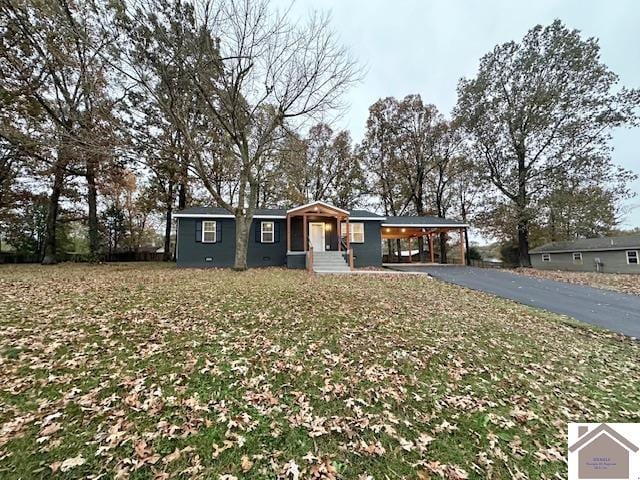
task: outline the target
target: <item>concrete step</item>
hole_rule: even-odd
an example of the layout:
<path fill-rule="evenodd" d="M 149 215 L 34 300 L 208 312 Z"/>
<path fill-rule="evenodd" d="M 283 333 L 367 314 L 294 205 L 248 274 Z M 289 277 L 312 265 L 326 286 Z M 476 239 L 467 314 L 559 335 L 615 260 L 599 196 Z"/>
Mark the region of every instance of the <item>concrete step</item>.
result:
<path fill-rule="evenodd" d="M 341 268 L 314 268 L 314 272 L 317 273 L 349 273 L 352 271 L 347 267 L 343 267 Z"/>

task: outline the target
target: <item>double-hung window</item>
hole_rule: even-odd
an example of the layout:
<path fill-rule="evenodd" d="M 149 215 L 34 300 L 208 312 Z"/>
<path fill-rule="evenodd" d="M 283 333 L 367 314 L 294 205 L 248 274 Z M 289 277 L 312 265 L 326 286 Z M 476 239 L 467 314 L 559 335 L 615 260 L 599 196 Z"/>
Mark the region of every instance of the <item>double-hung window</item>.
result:
<path fill-rule="evenodd" d="M 216 232 L 217 226 L 217 221 L 202 221 L 202 243 L 215 243 L 217 238 Z"/>
<path fill-rule="evenodd" d="M 631 251 L 626 251 L 627 264 L 636 264 L 636 265 L 640 263 L 639 259 L 638 252 L 637 250 L 629 250 Z"/>
<path fill-rule="evenodd" d="M 541 254 L 541 258 L 542 262 L 550 262 L 550 254 L 546 253 L 548 254 Z"/>
<path fill-rule="evenodd" d="M 582 252 L 575 252 L 572 254 L 573 258 L 573 263 L 576 264 L 580 265 L 583 264 Z"/>
<path fill-rule="evenodd" d="M 349 223 L 350 243 L 364 243 L 364 223 Z M 347 229 L 346 222 L 341 222 L 341 236 L 346 238 Z"/>
<path fill-rule="evenodd" d="M 261 243 L 274 243 L 274 221 L 262 221 L 261 224 Z"/>

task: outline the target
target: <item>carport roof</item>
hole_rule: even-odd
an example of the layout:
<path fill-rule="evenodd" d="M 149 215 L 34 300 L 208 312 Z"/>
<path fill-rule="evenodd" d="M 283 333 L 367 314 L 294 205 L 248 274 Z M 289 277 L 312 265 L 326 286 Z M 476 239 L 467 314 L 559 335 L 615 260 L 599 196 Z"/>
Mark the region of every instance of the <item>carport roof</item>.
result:
<path fill-rule="evenodd" d="M 542 253 L 556 253 L 569 252 L 592 251 L 622 250 L 631 249 L 640 249 L 640 235 L 628 235 L 630 236 L 608 237 L 603 237 L 584 239 L 578 239 L 571 241 L 552 242 L 530 250 L 531 254 Z"/>
<path fill-rule="evenodd" d="M 457 228 L 462 227 L 468 227 L 468 225 L 457 220 L 430 216 L 389 216 L 383 221 L 382 226 L 389 227 L 453 227 Z"/>

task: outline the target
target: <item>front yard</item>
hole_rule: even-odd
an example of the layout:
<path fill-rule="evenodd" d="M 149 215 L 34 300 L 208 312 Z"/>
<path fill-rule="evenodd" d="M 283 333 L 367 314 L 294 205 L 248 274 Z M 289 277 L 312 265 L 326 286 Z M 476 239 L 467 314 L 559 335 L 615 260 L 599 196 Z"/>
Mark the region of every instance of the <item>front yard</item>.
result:
<path fill-rule="evenodd" d="M 542 270 L 531 268 L 518 268 L 515 272 L 526 275 L 541 278 L 578 284 L 630 294 L 640 295 L 640 274 L 623 274 L 607 273 L 585 272 L 574 272 L 555 270 Z"/>
<path fill-rule="evenodd" d="M 0 268 L 0 478 L 99 476 L 123 478 L 313 478 L 376 479 L 417 478 L 565 478 L 567 421 L 640 421 L 640 345 L 624 338 L 565 321 L 559 317 L 425 278 L 414 276 L 310 276 L 305 273 L 275 269 L 236 273 L 228 271 L 179 270 L 170 265 L 134 265 L 4 266 Z"/>

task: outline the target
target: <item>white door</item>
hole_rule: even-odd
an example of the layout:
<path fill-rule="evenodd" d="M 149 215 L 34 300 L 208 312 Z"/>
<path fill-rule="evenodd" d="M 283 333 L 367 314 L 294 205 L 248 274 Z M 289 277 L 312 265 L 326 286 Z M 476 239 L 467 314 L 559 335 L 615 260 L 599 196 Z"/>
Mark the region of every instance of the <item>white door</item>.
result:
<path fill-rule="evenodd" d="M 309 223 L 309 235 L 310 241 L 313 247 L 314 251 L 318 251 L 325 252 L 325 227 L 324 223 Z"/>

